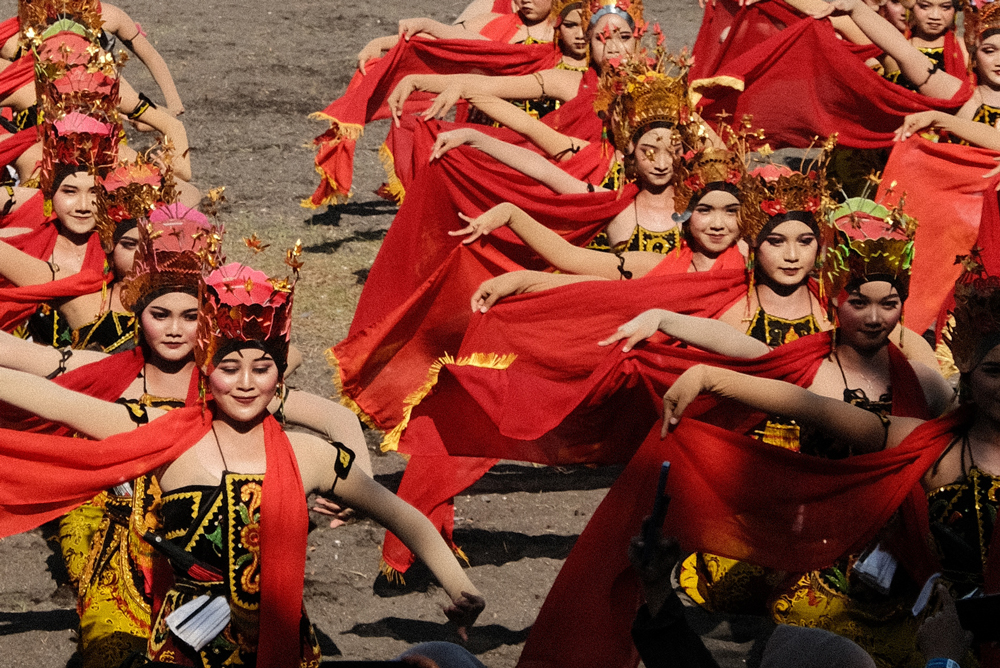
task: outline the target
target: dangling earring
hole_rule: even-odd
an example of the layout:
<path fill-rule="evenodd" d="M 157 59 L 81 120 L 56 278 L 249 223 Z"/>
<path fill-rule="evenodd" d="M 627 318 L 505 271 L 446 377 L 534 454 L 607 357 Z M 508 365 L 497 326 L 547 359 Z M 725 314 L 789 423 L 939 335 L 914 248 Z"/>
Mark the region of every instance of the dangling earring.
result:
<path fill-rule="evenodd" d="M 43 212 L 46 217 L 52 216 L 53 211 L 53 203 L 52 199 L 48 198 L 44 200 Z"/>
<path fill-rule="evenodd" d="M 278 395 L 280 398 L 279 406 L 276 412 L 276 417 L 284 426 L 286 422 L 285 411 L 285 403 L 287 396 L 287 388 L 283 379 L 279 381 L 277 388 Z"/>
<path fill-rule="evenodd" d="M 199 392 L 199 401 L 201 405 L 203 417 L 207 407 L 207 391 L 206 378 L 203 373 L 199 372 L 198 388 Z"/>

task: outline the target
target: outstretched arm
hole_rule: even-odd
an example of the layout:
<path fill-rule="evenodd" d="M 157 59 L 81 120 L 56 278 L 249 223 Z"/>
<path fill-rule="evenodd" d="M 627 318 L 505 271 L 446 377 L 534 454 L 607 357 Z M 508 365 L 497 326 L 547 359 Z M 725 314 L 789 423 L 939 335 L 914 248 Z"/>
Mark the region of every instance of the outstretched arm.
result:
<path fill-rule="evenodd" d="M 893 447 L 920 424 L 921 420 L 894 417 L 888 429 L 877 415 L 840 400 L 820 396 L 792 384 L 777 380 L 761 378 L 711 366 L 697 365 L 682 374 L 664 396 L 664 416 L 661 436 L 665 437 L 670 426 L 677 424 L 685 409 L 703 392 L 734 400 L 760 411 L 784 416 L 822 429 L 850 447 L 854 453 L 876 452 L 886 446 Z"/>
<path fill-rule="evenodd" d="M 101 439 L 134 430 L 137 425 L 129 416 L 129 409 L 124 406 L 98 399 L 66 389 L 46 379 L 23 372 L 0 368 L 0 400 L 34 414 L 44 419 L 60 423 L 95 439 Z M 151 408 L 147 412 L 151 420 L 165 413 L 162 410 Z"/>
<path fill-rule="evenodd" d="M 929 128 L 944 130 L 972 144 L 1000 152 L 1000 131 L 989 125 L 962 118 L 938 110 L 929 110 L 909 115 L 905 118 L 904 123 L 896 132 L 895 141 L 904 141 L 913 135 Z"/>
<path fill-rule="evenodd" d="M 726 323 L 713 319 L 684 315 L 661 309 L 653 309 L 643 313 L 619 327 L 615 334 L 600 342 L 599 345 L 606 346 L 627 338 L 622 350 L 626 352 L 639 342 L 647 339 L 658 331 L 707 351 L 742 359 L 757 358 L 770 352 L 770 348 L 765 344 L 735 329 Z"/>
<path fill-rule="evenodd" d="M 357 416 L 349 409 L 329 399 L 298 390 L 289 390 L 283 403 L 283 412 L 288 423 L 307 428 L 325 436 L 329 441 L 341 443 L 353 451 L 355 455 L 354 466 L 357 466 L 368 475 L 372 476 L 372 465 L 366 442 Z M 269 408 L 276 410 L 282 404 L 277 397 Z"/>
<path fill-rule="evenodd" d="M 114 33 L 139 59 L 147 68 L 163 94 L 168 108 L 174 116 L 182 114 L 184 109 L 168 66 L 162 57 L 142 32 L 138 24 L 121 9 L 106 3 L 101 3 L 101 12 L 105 30 Z"/>
<path fill-rule="evenodd" d="M 431 161 L 438 159 L 453 148 L 466 144 L 483 152 L 504 164 L 540 182 L 559 194 L 575 194 L 605 189 L 592 186 L 570 175 L 541 155 L 527 149 L 510 144 L 470 128 L 463 128 L 440 133 L 431 152 Z M 562 140 L 571 139 L 555 133 L 558 137 L 547 134 L 539 134 L 538 139 L 543 143 L 531 140 L 546 151 L 562 146 Z M 502 102 L 513 110 L 512 105 Z"/>
<path fill-rule="evenodd" d="M 824 9 L 812 15 L 817 18 L 824 18 L 835 13 L 847 14 L 872 42 L 878 46 L 897 62 L 903 75 L 916 85 L 921 93 L 930 97 L 949 99 L 961 88 L 962 82 L 957 78 L 941 70 L 934 70 L 934 63 L 909 42 L 897 29 L 867 6 L 862 0 L 834 0 Z"/>
<path fill-rule="evenodd" d="M 553 267 L 566 273 L 594 276 L 607 279 L 618 279 L 626 276 L 622 272 L 631 272 L 631 277 L 641 277 L 663 260 L 663 255 L 646 252 L 627 252 L 620 258 L 615 254 L 578 247 L 567 241 L 554 231 L 539 223 L 518 207 L 510 203 L 501 203 L 475 219 L 459 214 L 470 225 L 462 230 L 448 232 L 451 236 L 470 235 L 462 242 L 467 244 L 505 225 L 509 226 L 511 230 Z"/>
<path fill-rule="evenodd" d="M 46 377 L 53 373 L 72 370 L 108 357 L 106 353 L 87 350 L 69 350 L 70 356 L 64 360 L 64 354 L 59 349 L 25 340 L 6 332 L 0 331 L 0 365 L 9 369 L 26 372 L 36 376 Z"/>
<path fill-rule="evenodd" d="M 606 280 L 600 277 L 586 275 L 558 274 L 529 270 L 519 270 L 506 273 L 483 282 L 473 295 L 471 301 L 472 312 L 485 313 L 502 298 L 513 295 L 540 291 L 581 282 L 600 280 Z"/>
<path fill-rule="evenodd" d="M 135 122 L 140 122 L 148 125 L 163 135 L 165 143 L 172 146 L 173 152 L 172 166 L 175 177 L 183 181 L 190 181 L 192 177 L 189 153 L 189 145 L 185 128 L 182 122 L 171 114 L 157 108 L 150 106 L 140 116 L 131 118 Z M 141 102 L 137 92 L 125 81 L 121 80 L 120 90 L 121 94 L 120 109 L 129 114 L 135 112 L 140 106 Z"/>

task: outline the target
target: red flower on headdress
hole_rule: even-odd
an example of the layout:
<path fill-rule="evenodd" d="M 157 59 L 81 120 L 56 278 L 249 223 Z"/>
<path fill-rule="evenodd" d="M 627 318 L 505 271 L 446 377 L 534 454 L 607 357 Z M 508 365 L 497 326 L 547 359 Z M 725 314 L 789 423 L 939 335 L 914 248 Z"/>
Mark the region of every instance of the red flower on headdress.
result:
<path fill-rule="evenodd" d="M 804 211 L 815 212 L 820 208 L 820 198 L 817 196 L 812 196 L 804 203 L 803 208 Z"/>
<path fill-rule="evenodd" d="M 706 187 L 706 185 L 699 174 L 694 174 L 684 181 L 684 185 L 694 192 L 700 191 Z"/>
<path fill-rule="evenodd" d="M 761 167 L 757 168 L 752 171 L 752 175 L 760 178 L 767 182 L 773 182 L 784 176 L 788 176 L 794 173 L 791 169 L 784 165 L 777 165 L 773 163 L 769 163 Z"/>
<path fill-rule="evenodd" d="M 621 9 L 627 11 L 631 6 L 630 0 L 617 0 L 616 5 Z"/>
<path fill-rule="evenodd" d="M 683 154 L 682 158 L 685 160 L 689 161 L 694 158 L 697 154 L 694 150 L 690 150 Z"/>
<path fill-rule="evenodd" d="M 118 223 L 131 218 L 131 214 L 124 207 L 117 205 L 107 209 L 107 216 L 116 223 Z"/>
<path fill-rule="evenodd" d="M 776 200 L 763 200 L 760 205 L 761 210 L 768 214 L 770 216 L 775 216 L 781 214 L 787 213 L 787 210 L 781 202 L 775 199 Z"/>
<path fill-rule="evenodd" d="M 733 169 L 728 172 L 726 177 L 725 182 L 730 184 L 735 185 L 739 184 L 742 179 L 742 174 L 738 169 Z"/>

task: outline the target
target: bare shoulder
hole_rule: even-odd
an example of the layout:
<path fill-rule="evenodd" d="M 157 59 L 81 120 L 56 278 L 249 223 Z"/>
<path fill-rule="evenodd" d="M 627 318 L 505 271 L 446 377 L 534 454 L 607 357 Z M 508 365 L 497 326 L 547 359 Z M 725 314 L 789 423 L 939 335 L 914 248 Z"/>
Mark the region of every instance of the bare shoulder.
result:
<path fill-rule="evenodd" d="M 952 407 L 957 396 L 956 390 L 949 381 L 944 378 L 936 368 L 932 368 L 919 361 L 910 360 L 910 364 L 917 377 L 919 383 L 932 414 L 936 417 L 942 414 Z"/>
<path fill-rule="evenodd" d="M 114 5 L 103 2 L 101 4 L 101 17 L 104 23 L 104 29 L 109 32 L 117 34 L 121 29 L 127 25 L 131 25 L 134 23 L 125 11 Z"/>

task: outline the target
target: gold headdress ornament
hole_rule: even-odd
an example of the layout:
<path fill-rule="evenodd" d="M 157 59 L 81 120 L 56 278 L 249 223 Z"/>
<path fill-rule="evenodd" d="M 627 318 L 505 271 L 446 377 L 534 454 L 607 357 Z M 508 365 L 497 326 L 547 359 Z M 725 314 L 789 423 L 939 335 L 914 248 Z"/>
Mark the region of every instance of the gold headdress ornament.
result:
<path fill-rule="evenodd" d="M 130 229 L 157 207 L 174 203 L 177 198 L 169 160 L 169 151 L 163 151 L 164 170 L 139 155 L 135 162 L 121 164 L 100 179 L 95 214 L 97 231 L 105 252 L 110 253 L 114 248 L 116 233 L 123 224 Z"/>
<path fill-rule="evenodd" d="M 122 131 L 117 106 L 120 98 L 118 68 L 113 56 L 101 50 L 99 42 L 101 20 L 97 0 L 44 0 L 20 3 L 19 12 L 25 38 L 35 58 L 35 74 L 39 127 L 43 148 L 39 179 L 41 188 L 49 199 L 53 193 L 57 167 L 61 165 L 76 166 L 97 173 L 115 164 Z"/>
<path fill-rule="evenodd" d="M 834 208 L 827 185 L 826 168 L 832 150 L 836 144 L 836 135 L 832 135 L 822 146 L 819 155 L 801 172 L 797 172 L 784 165 L 769 163 L 750 171 L 739 187 L 744 195 L 742 214 L 744 238 L 753 249 L 763 234 L 780 216 L 794 212 L 808 212 L 812 227 L 819 233 L 830 229 L 826 224 L 826 212 Z"/>
<path fill-rule="evenodd" d="M 643 5 L 642 0 L 584 0 L 582 4 L 582 22 L 591 29 L 604 15 L 614 14 L 625 20 L 630 26 L 633 31 L 639 28 L 644 28 L 646 23 L 643 14 Z"/>
<path fill-rule="evenodd" d="M 687 212 L 692 203 L 692 199 L 713 183 L 726 183 L 736 188 L 746 176 L 746 168 L 743 160 L 735 151 L 708 147 L 700 151 L 692 151 L 684 155 L 676 170 L 674 193 L 675 211 L 680 212 Z"/>
<path fill-rule="evenodd" d="M 628 59 L 610 63 L 600 82 L 600 89 L 594 104 L 595 111 L 602 116 L 615 149 L 625 153 L 641 131 L 658 122 L 665 123 L 680 130 L 678 138 L 687 148 L 700 149 L 696 138 L 705 134 L 701 123 L 692 123 L 690 99 L 687 78 L 689 63 L 685 52 L 675 56 L 669 54 L 660 46 L 651 54 L 645 50 Z"/>
<path fill-rule="evenodd" d="M 973 257 L 959 257 L 966 266 L 966 270 L 956 283 L 954 292 L 955 304 L 952 313 L 954 324 L 945 330 L 943 337 L 951 351 L 956 367 L 963 373 L 971 372 L 988 352 L 1000 342 L 1000 277 L 986 275 L 973 250 Z"/>
<path fill-rule="evenodd" d="M 987 2 L 966 0 L 963 4 L 964 38 L 970 53 L 974 53 L 982 41 L 984 34 L 992 30 L 1000 31 L 1000 2 Z"/>
<path fill-rule="evenodd" d="M 583 0 L 554 0 L 551 7 L 550 18 L 557 27 L 559 26 L 567 14 L 577 9 L 582 9 L 584 3 Z"/>
<path fill-rule="evenodd" d="M 224 260 L 221 249 L 223 229 L 210 224 L 205 215 L 180 203 L 175 203 L 158 208 L 150 214 L 148 219 L 139 224 L 139 241 L 133 266 L 122 283 L 121 300 L 127 311 L 139 312 L 153 299 L 166 292 L 187 291 L 197 294 L 202 275 L 219 267 Z"/>
<path fill-rule="evenodd" d="M 874 280 L 885 280 L 895 285 L 901 299 L 905 300 L 908 292 L 910 272 L 913 259 L 913 241 L 918 222 L 903 213 L 904 198 L 891 210 L 871 200 L 859 197 L 849 199 L 828 216 L 834 227 L 835 241 L 828 247 L 820 277 L 821 294 L 828 298 L 836 297 L 851 286 Z M 829 315 L 833 316 L 833 305 L 831 299 Z"/>
<path fill-rule="evenodd" d="M 232 345 L 252 341 L 260 343 L 274 358 L 281 370 L 286 365 L 289 342 L 294 285 L 301 267 L 301 241 L 287 253 L 285 262 L 294 270 L 292 279 L 274 279 L 261 272 L 239 263 L 231 263 L 213 271 L 200 283 L 199 296 L 200 303 L 195 358 L 196 363 L 205 375 L 210 375 L 215 365 L 213 360 L 217 354 Z"/>

